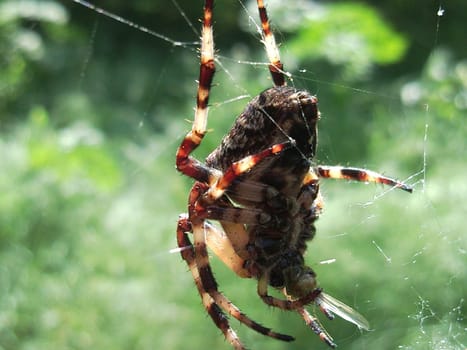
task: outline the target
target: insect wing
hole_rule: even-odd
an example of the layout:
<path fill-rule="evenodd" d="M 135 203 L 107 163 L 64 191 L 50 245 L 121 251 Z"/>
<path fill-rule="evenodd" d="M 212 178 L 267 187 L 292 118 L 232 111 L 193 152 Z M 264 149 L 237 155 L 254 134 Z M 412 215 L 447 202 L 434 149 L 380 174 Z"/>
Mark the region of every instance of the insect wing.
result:
<path fill-rule="evenodd" d="M 370 328 L 369 322 L 365 318 L 365 317 L 349 306 L 331 296 L 323 292 L 316 298 L 315 302 L 317 305 L 323 308 L 327 311 L 329 311 L 350 322 L 354 324 L 358 327 L 365 330 L 369 330 Z"/>

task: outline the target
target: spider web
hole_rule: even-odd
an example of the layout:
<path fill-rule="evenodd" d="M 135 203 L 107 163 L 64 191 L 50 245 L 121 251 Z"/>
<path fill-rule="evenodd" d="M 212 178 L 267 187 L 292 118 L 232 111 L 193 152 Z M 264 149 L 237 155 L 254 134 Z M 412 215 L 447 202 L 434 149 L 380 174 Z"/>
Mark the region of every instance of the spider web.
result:
<path fill-rule="evenodd" d="M 379 186 L 328 180 L 321 183 L 326 208 L 317 225 L 317 236 L 309 245 L 307 257 L 325 291 L 359 311 L 370 321 L 372 331 L 361 333 L 346 321 L 320 319 L 340 347 L 347 349 L 466 349 L 467 343 L 465 319 L 466 239 L 461 223 L 466 211 L 465 158 L 467 131 L 461 115 L 467 107 L 467 62 L 452 54 L 443 30 L 455 10 L 441 4 L 426 4 L 422 15 L 429 14 L 435 21 L 420 21 L 429 37 L 419 47 L 425 46 L 423 66 L 389 77 L 391 68 L 381 69 L 375 53 L 361 52 L 353 58 L 352 47 L 342 49 L 342 43 L 352 43 L 354 31 L 340 28 L 330 34 L 315 32 L 319 45 L 302 39 L 309 28 L 336 24 L 326 11 L 337 10 L 329 4 L 299 1 L 285 8 L 276 1 L 268 1 L 267 5 L 291 85 L 311 91 L 319 96 L 322 118 L 319 128 L 319 152 L 315 160 L 319 164 L 363 167 L 402 179 L 415 187 L 412 195 Z M 56 109 L 50 108 L 50 119 L 57 118 L 53 131 L 60 147 L 70 154 L 87 146 L 103 156 L 90 165 L 117 181 L 102 180 L 89 169 L 67 176 L 61 189 L 71 201 L 85 188 L 89 196 L 70 226 L 77 230 L 74 253 L 66 273 L 66 288 L 59 281 L 64 276 L 40 267 L 39 284 L 55 292 L 53 301 L 35 313 L 44 326 L 31 341 L 32 346 L 63 345 L 75 342 L 76 347 L 107 347 L 162 348 L 229 348 L 203 310 L 189 273 L 177 253 L 172 255 L 177 215 L 184 210 L 191 181 L 175 174 L 173 167 L 175 150 L 191 126 L 198 70 L 199 22 L 203 5 L 171 2 L 146 6 L 156 13 L 150 17 L 144 4 L 111 7 L 74 0 L 59 6 L 69 15 L 65 24 L 81 35 L 77 64 L 68 80 L 74 81 Z M 211 98 L 209 132 L 195 156 L 202 160 L 217 144 L 249 100 L 271 84 L 259 36 L 255 2 L 219 2 L 215 8 L 216 76 Z M 297 314 L 279 312 L 266 308 L 258 298 L 254 281 L 240 280 L 215 259 L 211 260 L 222 291 L 253 319 L 298 338 L 289 348 L 326 348 L 303 324 Z M 286 345 L 263 337 L 231 321 L 249 348 L 283 349 Z M 0 310 L 0 320 L 8 331 L 0 334 L 0 347 L 8 345 L 14 329 L 9 317 L 18 310 L 6 302 Z M 54 242 L 43 250 L 46 256 L 61 256 L 64 247 Z M 341 44 L 342 56 L 332 56 L 333 41 Z M 31 300 L 41 299 L 26 285 Z M 373 56 L 373 61 L 364 60 L 365 55 Z"/>

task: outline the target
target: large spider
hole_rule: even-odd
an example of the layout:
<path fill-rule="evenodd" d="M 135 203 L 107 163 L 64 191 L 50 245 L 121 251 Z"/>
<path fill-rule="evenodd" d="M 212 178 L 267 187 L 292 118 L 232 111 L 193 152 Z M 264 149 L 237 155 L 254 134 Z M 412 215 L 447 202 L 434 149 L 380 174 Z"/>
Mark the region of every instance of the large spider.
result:
<path fill-rule="evenodd" d="M 219 291 L 209 263 L 207 246 L 230 268 L 241 278 L 257 278 L 257 293 L 267 305 L 299 313 L 309 327 L 331 347 L 335 347 L 334 341 L 304 307 L 314 302 L 332 320 L 333 312 L 365 329 L 369 327 L 365 318 L 346 305 L 324 293 L 318 287 L 314 271 L 305 265 L 304 256 L 307 242 L 315 235 L 314 223 L 323 208 L 319 190 L 319 178 L 345 179 L 386 184 L 412 192 L 408 185 L 368 170 L 333 166 L 312 165 L 311 161 L 316 151 L 319 114 L 316 97 L 305 91 L 286 86 L 283 68 L 262 0 L 257 0 L 263 39 L 269 61 L 269 69 L 274 85 L 249 102 L 219 146 L 208 156 L 204 165 L 190 155 L 199 146 L 206 133 L 209 95 L 215 70 L 212 24 L 213 0 L 205 0 L 200 56 L 200 70 L 197 94 L 197 103 L 192 129 L 184 138 L 177 152 L 176 165 L 179 171 L 195 180 L 189 195 L 187 214 L 182 214 L 178 220 L 177 239 L 182 257 L 189 266 L 206 311 L 235 349 L 245 348 L 230 324 L 225 312 L 259 333 L 285 341 L 294 340 L 291 336 L 274 332 L 249 318 Z M 282 299 L 268 294 L 268 286 L 282 291 L 286 297 Z M 217 220 L 222 228 L 212 225 L 209 220 Z M 194 244 L 190 241 L 189 234 L 193 234 Z"/>

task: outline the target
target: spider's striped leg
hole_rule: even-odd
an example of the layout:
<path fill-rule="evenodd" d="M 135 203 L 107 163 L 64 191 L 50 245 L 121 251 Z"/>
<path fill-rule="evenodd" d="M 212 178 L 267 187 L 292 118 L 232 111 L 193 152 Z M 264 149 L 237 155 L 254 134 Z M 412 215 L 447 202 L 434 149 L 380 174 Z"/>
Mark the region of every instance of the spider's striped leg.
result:
<path fill-rule="evenodd" d="M 238 320 L 254 330 L 262 334 L 279 340 L 288 341 L 295 340 L 291 336 L 271 331 L 270 328 L 265 327 L 252 320 L 246 315 L 241 312 L 233 303 L 218 290 L 218 287 L 209 263 L 209 258 L 206 245 L 207 245 L 206 236 L 207 231 L 204 218 L 199 217 L 196 206 L 190 206 L 189 220 L 191 223 L 191 228 L 194 238 L 194 263 L 197 269 L 197 277 L 204 292 L 205 293 L 201 294 L 204 303 L 206 295 L 211 299 L 217 307 L 221 308 Z M 190 199 L 195 201 L 200 197 L 207 187 L 206 184 L 195 183 L 190 194 Z M 214 322 L 224 333 L 229 342 L 236 348 L 237 342 L 230 336 L 231 329 L 226 329 L 222 328 L 223 324 L 219 325 L 213 317 Z"/>
<path fill-rule="evenodd" d="M 192 130 L 187 134 L 178 149 L 176 157 L 176 166 L 178 170 L 188 176 L 200 181 L 207 182 L 212 175 L 209 170 L 198 161 L 189 156 L 200 144 L 206 132 L 208 113 L 208 109 L 209 95 L 215 70 L 214 55 L 214 46 L 212 24 L 212 20 L 213 0 L 205 0 L 204 12 L 201 41 L 200 58 L 200 69 L 197 94 L 197 102 Z"/>
<path fill-rule="evenodd" d="M 240 176 L 251 170 L 255 166 L 263 160 L 269 157 L 280 154 L 282 152 L 292 146 L 293 142 L 287 141 L 282 143 L 276 144 L 256 154 L 244 157 L 240 160 L 235 162 L 225 171 L 223 175 L 219 177 L 213 186 L 212 185 L 203 197 L 203 202 L 208 203 L 212 203 L 216 200 L 222 197 L 229 186 Z"/>
<path fill-rule="evenodd" d="M 280 59 L 279 49 L 278 48 L 273 34 L 271 29 L 266 9 L 264 5 L 263 0 L 257 0 L 257 4 L 262 27 L 263 33 L 263 42 L 265 46 L 268 58 L 270 63 L 269 65 L 269 69 L 275 86 L 282 86 L 286 85 L 284 76 L 283 71 L 283 65 Z"/>
<path fill-rule="evenodd" d="M 412 187 L 399 181 L 390 178 L 376 172 L 364 169 L 350 167 L 332 166 L 317 166 L 315 170 L 311 170 L 315 173 L 317 173 L 320 178 L 343 179 L 352 180 L 363 182 L 369 182 L 385 184 L 391 186 L 399 188 L 410 193 L 413 191 Z"/>
<path fill-rule="evenodd" d="M 321 340 L 334 349 L 337 345 L 334 343 L 333 339 L 321 325 L 316 317 L 314 317 L 303 307 L 299 307 L 301 308 L 297 308 L 297 312 L 301 315 L 307 326 L 313 330 L 313 332 L 319 336 Z"/>
<path fill-rule="evenodd" d="M 209 260 L 204 237 L 205 232 L 202 224 L 194 223 L 193 227 L 195 255 L 195 260 L 199 273 L 199 277 L 202 285 L 205 291 L 214 302 L 218 306 L 223 309 L 232 316 L 252 329 L 264 335 L 283 341 L 292 341 L 295 339 L 288 335 L 274 332 L 269 328 L 263 326 L 249 318 L 248 316 L 243 313 L 226 297 L 220 292 L 219 292 L 217 284 L 209 264 Z M 229 339 L 230 335 L 225 333 L 223 328 L 218 325 L 218 326 L 224 333 L 226 337 L 235 348 L 237 342 L 233 339 Z M 229 332 L 233 332 L 231 328 Z"/>
<path fill-rule="evenodd" d="M 225 337 L 234 348 L 238 350 L 244 350 L 245 348 L 234 330 L 230 326 L 228 319 L 206 290 L 206 289 L 200 276 L 200 272 L 196 263 L 195 252 L 186 232 L 191 231 L 191 226 L 187 217 L 182 215 L 179 219 L 177 230 L 177 240 L 181 255 L 188 265 L 205 308 L 209 315 L 217 326 L 223 333 Z"/>

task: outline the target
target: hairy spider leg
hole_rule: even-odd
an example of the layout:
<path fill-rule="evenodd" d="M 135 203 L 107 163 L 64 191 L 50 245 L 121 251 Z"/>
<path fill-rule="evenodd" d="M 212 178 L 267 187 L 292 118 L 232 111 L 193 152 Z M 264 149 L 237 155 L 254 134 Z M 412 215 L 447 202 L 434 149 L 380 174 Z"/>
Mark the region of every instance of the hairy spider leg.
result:
<path fill-rule="evenodd" d="M 317 318 L 312 316 L 304 307 L 299 307 L 301 308 L 297 308 L 297 311 L 302 317 L 305 321 L 306 325 L 316 334 L 320 337 L 320 339 L 324 342 L 329 346 L 333 348 L 337 346 L 334 342 L 333 339 L 322 326 Z"/>
<path fill-rule="evenodd" d="M 320 178 L 340 179 L 353 180 L 363 182 L 368 182 L 385 184 L 391 186 L 401 189 L 410 193 L 413 191 L 412 187 L 399 181 L 395 180 L 373 171 L 364 169 L 350 167 L 332 166 L 324 166 L 320 165 L 315 168 L 315 170 Z"/>
<path fill-rule="evenodd" d="M 260 152 L 243 158 L 235 162 L 225 171 L 223 175 L 218 178 L 216 182 L 207 192 L 203 199 L 204 199 L 206 203 L 211 203 L 220 198 L 231 184 L 240 176 L 249 171 L 255 166 L 263 160 L 269 157 L 279 154 L 293 145 L 293 141 L 285 141 L 285 142 L 277 144 L 267 148 Z"/>
<path fill-rule="evenodd" d="M 195 261 L 195 252 L 192 244 L 188 237 L 187 232 L 191 232 L 191 226 L 186 215 L 181 215 L 179 219 L 177 231 L 177 237 L 178 247 L 183 248 L 180 252 L 182 257 L 187 263 L 191 272 L 196 285 L 205 307 L 208 313 L 218 328 L 222 330 L 227 340 L 237 349 L 244 349 L 235 331 L 230 327 L 229 322 L 222 311 L 219 306 L 206 290 L 200 277 L 200 272 Z M 245 325 L 261 334 L 285 341 L 291 341 L 295 339 L 290 336 L 274 332 L 252 320 L 248 316 L 244 314 L 229 301 L 227 300 L 227 312 Z M 213 237 L 220 237 L 221 233 L 212 226 L 208 225 L 205 227 Z M 222 249 L 228 249 L 227 242 L 223 241 Z M 222 303 L 221 307 L 225 307 L 226 303 Z M 213 242 L 211 239 L 207 242 Z"/>
<path fill-rule="evenodd" d="M 275 39 L 274 35 L 270 27 L 270 24 L 265 6 L 264 5 L 263 0 L 257 0 L 257 4 L 263 32 L 262 35 L 263 39 L 262 40 L 265 46 L 266 52 L 270 63 L 269 65 L 269 69 L 275 86 L 282 86 L 286 85 L 286 84 L 283 72 L 283 65 L 280 59 L 280 55 Z"/>
<path fill-rule="evenodd" d="M 196 204 L 198 200 L 206 190 L 208 185 L 197 182 L 193 187 L 190 193 L 190 203 L 195 203 L 190 205 L 189 210 L 189 218 L 191 225 L 191 229 L 183 232 L 192 232 L 194 237 L 194 254 L 188 256 L 183 248 L 181 252 L 182 256 L 187 262 L 191 271 L 192 267 L 197 269 L 196 277 L 193 273 L 193 277 L 199 279 L 199 287 L 197 282 L 198 289 L 202 288 L 203 293 L 200 292 L 203 303 L 214 322 L 223 332 L 226 338 L 234 347 L 238 346 L 237 342 L 231 335 L 233 331 L 227 321 L 228 329 L 226 329 L 224 324 L 219 324 L 217 318 L 211 314 L 212 310 L 210 303 L 210 299 L 219 307 L 223 309 L 232 316 L 249 327 L 262 334 L 273 338 L 285 341 L 291 341 L 295 339 L 288 335 L 274 332 L 252 320 L 244 314 L 226 297 L 219 291 L 219 290 L 209 263 L 209 258 L 206 246 L 206 227 L 209 231 L 209 226 L 206 226 L 204 218 L 197 213 L 198 208 Z M 181 248 L 187 246 L 189 241 L 188 237 L 183 239 L 185 244 Z M 190 224 L 187 220 L 185 224 Z M 237 349 L 243 349 L 242 346 Z M 192 246 L 190 241 L 189 246 Z"/>
<path fill-rule="evenodd" d="M 234 348 L 239 350 L 243 350 L 244 347 L 235 331 L 231 328 L 227 318 L 219 306 L 210 295 L 207 291 L 201 279 L 200 274 L 195 258 L 195 252 L 186 232 L 191 231 L 191 226 L 186 216 L 181 215 L 179 219 L 177 229 L 177 239 L 178 245 L 181 249 L 180 254 L 187 264 L 191 272 L 204 306 L 207 312 L 215 324 L 223 333 L 225 337 Z"/>
<path fill-rule="evenodd" d="M 213 0 L 206 0 L 205 2 L 201 40 L 200 59 L 200 70 L 198 84 L 195 113 L 194 120 L 191 131 L 186 135 L 177 151 L 176 160 L 176 166 L 179 171 L 186 175 L 199 181 L 205 182 L 212 181 L 213 174 L 210 169 L 189 155 L 198 147 L 206 133 L 208 110 L 209 95 L 215 71 L 214 54 L 214 46 L 212 24 Z"/>

